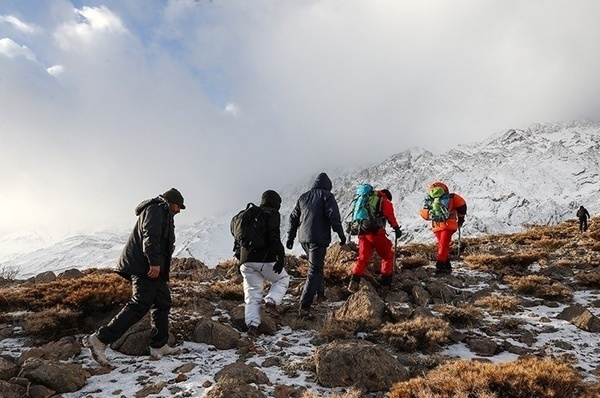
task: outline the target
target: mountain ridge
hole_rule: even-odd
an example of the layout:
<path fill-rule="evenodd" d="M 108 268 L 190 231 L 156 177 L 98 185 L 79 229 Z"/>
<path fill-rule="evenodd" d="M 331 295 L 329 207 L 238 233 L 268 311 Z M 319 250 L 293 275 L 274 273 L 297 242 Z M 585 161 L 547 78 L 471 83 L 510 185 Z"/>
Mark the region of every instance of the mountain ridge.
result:
<path fill-rule="evenodd" d="M 437 155 L 423 148 L 413 147 L 390 156 L 380 163 L 362 168 L 355 168 L 334 174 L 329 172 L 342 217 L 346 217 L 357 185 L 366 181 L 379 189 L 387 188 L 392 192 L 396 215 L 404 231 L 402 242 L 431 242 L 433 238 L 428 223 L 423 221 L 418 214 L 424 193 L 431 182 L 441 180 L 467 200 L 468 213 L 462 236 L 479 236 L 484 234 L 518 232 L 527 224 L 552 225 L 574 217 L 578 206 L 583 205 L 593 214 L 600 210 L 600 198 L 595 196 L 600 177 L 600 124 L 592 121 L 575 121 L 567 123 L 536 123 L 524 129 L 510 129 L 493 134 L 481 142 L 461 145 Z M 0 267 L 18 267 L 20 276 L 30 276 L 42 271 L 84 267 L 100 266 L 112 267 L 129 232 L 104 231 L 89 235 L 79 235 L 80 245 L 74 243 L 75 237 L 70 237 L 52 245 L 28 252 L 0 257 Z M 229 220 L 236 210 L 217 217 L 204 219 L 192 224 L 177 227 L 176 257 L 195 257 L 210 266 L 231 257 L 231 238 L 229 232 Z M 313 179 L 282 188 L 282 238 L 284 239 L 289 215 L 299 195 L 312 187 Z M 299 253 L 298 244 L 293 251 Z"/>

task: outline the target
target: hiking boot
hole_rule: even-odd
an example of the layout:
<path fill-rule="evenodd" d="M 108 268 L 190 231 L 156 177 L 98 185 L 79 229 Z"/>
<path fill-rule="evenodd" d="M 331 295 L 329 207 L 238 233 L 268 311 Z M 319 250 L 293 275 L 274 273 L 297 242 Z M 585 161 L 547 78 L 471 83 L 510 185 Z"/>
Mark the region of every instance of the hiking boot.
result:
<path fill-rule="evenodd" d="M 98 363 L 103 366 L 107 366 L 109 364 L 105 354 L 106 344 L 102 343 L 98 337 L 96 333 L 90 335 L 84 336 L 82 341 L 84 346 L 90 349 L 91 354 L 94 360 Z"/>
<path fill-rule="evenodd" d="M 265 311 L 269 313 L 270 315 L 275 316 L 279 316 L 279 313 L 276 305 L 273 301 L 269 300 L 265 300 Z"/>
<path fill-rule="evenodd" d="M 298 318 L 304 320 L 310 320 L 314 318 L 314 317 L 310 308 L 300 308 L 298 314 Z"/>
<path fill-rule="evenodd" d="M 322 294 L 317 294 L 316 299 L 316 303 L 319 304 L 323 303 L 327 301 L 327 298 L 324 293 L 320 293 Z"/>
<path fill-rule="evenodd" d="M 355 293 L 359 291 L 360 286 L 360 282 L 353 279 L 349 283 L 348 288 L 347 288 L 350 293 Z"/>
<path fill-rule="evenodd" d="M 150 354 L 151 358 L 155 359 L 159 359 L 163 356 L 177 354 L 180 352 L 180 349 L 176 347 L 171 347 L 167 344 L 159 348 L 156 348 L 150 347 Z"/>
<path fill-rule="evenodd" d="M 451 262 L 448 259 L 444 264 L 444 268 L 447 274 L 451 274 L 452 270 Z"/>
<path fill-rule="evenodd" d="M 255 338 L 261 335 L 261 333 L 258 326 L 249 326 L 247 330 L 249 337 L 254 338 Z"/>

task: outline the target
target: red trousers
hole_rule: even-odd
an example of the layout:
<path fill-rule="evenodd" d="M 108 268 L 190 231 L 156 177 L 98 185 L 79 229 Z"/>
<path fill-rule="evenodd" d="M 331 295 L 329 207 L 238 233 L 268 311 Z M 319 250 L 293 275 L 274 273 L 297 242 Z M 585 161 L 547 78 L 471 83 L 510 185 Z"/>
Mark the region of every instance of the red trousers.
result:
<path fill-rule="evenodd" d="M 452 235 L 456 231 L 452 230 L 442 230 L 434 232 L 434 233 L 438 242 L 437 249 L 437 261 L 444 262 L 448 260 L 449 256 L 449 252 Z"/>
<path fill-rule="evenodd" d="M 381 229 L 376 233 L 369 233 L 358 235 L 358 257 L 352 273 L 357 276 L 363 276 L 365 268 L 367 265 L 371 257 L 374 249 L 382 259 L 381 264 L 381 275 L 393 275 L 393 258 L 394 256 L 392 248 L 393 244 L 385 235 L 385 230 Z"/>

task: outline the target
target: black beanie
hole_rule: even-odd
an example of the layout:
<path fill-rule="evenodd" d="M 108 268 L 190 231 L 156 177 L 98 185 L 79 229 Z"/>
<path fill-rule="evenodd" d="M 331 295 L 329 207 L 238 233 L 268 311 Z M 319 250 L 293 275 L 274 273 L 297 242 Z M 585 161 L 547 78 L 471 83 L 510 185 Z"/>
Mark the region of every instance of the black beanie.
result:
<path fill-rule="evenodd" d="M 392 195 L 390 191 L 386 189 L 382 189 L 381 192 L 385 195 L 387 199 L 391 201 L 392 199 Z"/>
<path fill-rule="evenodd" d="M 272 208 L 279 210 L 281 205 L 281 198 L 280 196 L 276 191 L 272 190 L 267 190 L 262 194 L 261 201 L 261 205 L 266 205 Z"/>
<path fill-rule="evenodd" d="M 176 189 L 175 188 L 171 188 L 171 189 L 160 195 L 170 203 L 174 203 L 179 205 L 181 209 L 185 209 L 186 207 L 184 204 L 184 199 L 180 192 Z"/>

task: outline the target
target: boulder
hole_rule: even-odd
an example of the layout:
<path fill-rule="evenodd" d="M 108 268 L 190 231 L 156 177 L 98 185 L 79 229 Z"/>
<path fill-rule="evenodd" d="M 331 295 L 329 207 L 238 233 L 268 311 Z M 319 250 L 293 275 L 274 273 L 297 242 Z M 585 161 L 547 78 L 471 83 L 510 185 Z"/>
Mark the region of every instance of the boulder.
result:
<path fill-rule="evenodd" d="M 366 341 L 358 340 L 345 340 L 330 343 L 319 347 L 315 354 L 316 373 L 318 382 L 325 387 L 347 387 L 354 386 L 371 391 L 387 391 L 394 383 L 407 380 L 409 376 L 407 369 L 400 364 L 394 356 L 380 346 Z"/>

